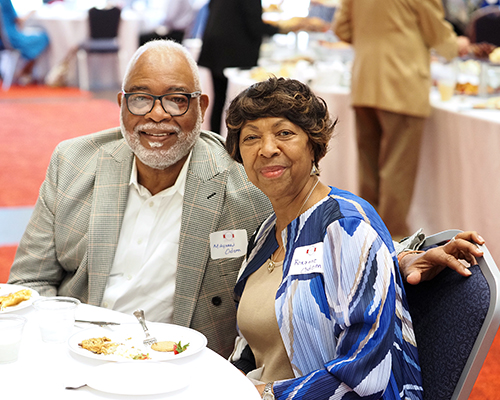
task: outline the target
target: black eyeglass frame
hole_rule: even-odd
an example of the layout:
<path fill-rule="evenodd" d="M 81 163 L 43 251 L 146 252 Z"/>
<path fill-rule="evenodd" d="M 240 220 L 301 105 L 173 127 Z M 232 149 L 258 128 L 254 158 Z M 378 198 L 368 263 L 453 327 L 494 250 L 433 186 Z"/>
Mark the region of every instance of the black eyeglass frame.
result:
<path fill-rule="evenodd" d="M 197 91 L 190 93 L 176 92 L 172 93 L 168 93 L 158 96 L 148 93 L 140 92 L 136 92 L 126 93 L 125 91 L 121 91 L 124 96 L 127 107 L 127 110 L 133 115 L 139 116 L 143 116 L 151 112 L 156 104 L 156 100 L 159 100 L 162 108 L 164 112 L 174 117 L 181 116 L 185 114 L 189 111 L 190 105 L 190 100 L 193 98 L 199 98 L 203 92 Z M 183 113 L 174 115 L 166 110 L 163 105 L 162 99 L 167 96 L 171 96 L 174 95 L 181 95 L 186 97 L 188 101 L 188 104 L 186 109 Z M 153 102 L 150 110 L 143 114 L 137 114 L 131 111 L 129 107 L 128 98 L 133 95 L 145 95 L 153 98 Z"/>

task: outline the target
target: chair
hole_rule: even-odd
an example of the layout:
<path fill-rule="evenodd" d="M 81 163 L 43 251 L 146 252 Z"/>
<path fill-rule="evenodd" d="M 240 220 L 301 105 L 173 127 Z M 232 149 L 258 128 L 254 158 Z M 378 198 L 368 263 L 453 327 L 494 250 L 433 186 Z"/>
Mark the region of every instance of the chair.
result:
<path fill-rule="evenodd" d="M 413 286 L 405 284 L 406 291 L 416 337 L 423 382 L 425 400 L 466 400 L 469 395 L 500 325 L 500 273 L 486 246 L 482 246 L 484 256 L 477 260 L 479 264 L 470 268 L 472 275 L 466 279 L 448 267 L 432 280 Z M 461 231 L 448 230 L 427 238 L 424 244 L 424 249 L 447 241 Z"/>
<path fill-rule="evenodd" d="M 9 40 L 7 33 L 5 31 L 3 24 L 3 18 L 1 6 L 0 7 L 0 74 L 2 78 L 2 89 L 5 91 L 9 90 L 14 78 L 18 63 L 20 59 L 20 52 L 12 47 Z"/>
<path fill-rule="evenodd" d="M 467 33 L 471 43 L 477 43 L 486 42 L 500 47 L 500 7 L 495 5 L 490 5 L 479 9 L 471 14 L 470 21 L 467 27 Z"/>
<path fill-rule="evenodd" d="M 86 41 L 81 44 L 77 52 L 78 67 L 79 85 L 82 90 L 90 90 L 89 77 L 88 62 L 87 58 L 88 54 L 117 54 L 117 69 L 118 77 L 121 78 L 120 61 L 121 56 L 118 41 L 118 33 L 121 15 L 121 8 L 115 7 L 100 9 L 94 7 L 88 10 L 90 37 Z"/>

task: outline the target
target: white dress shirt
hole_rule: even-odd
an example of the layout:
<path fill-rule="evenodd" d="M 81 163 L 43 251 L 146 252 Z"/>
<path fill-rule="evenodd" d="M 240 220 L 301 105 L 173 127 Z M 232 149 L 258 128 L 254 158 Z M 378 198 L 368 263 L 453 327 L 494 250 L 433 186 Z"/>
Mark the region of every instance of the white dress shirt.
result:
<path fill-rule="evenodd" d="M 145 311 L 146 319 L 151 321 L 166 322 L 172 321 L 179 242 L 184 191 L 188 167 L 191 155 L 189 155 L 174 185 L 153 196 L 150 192 L 137 182 L 137 167 L 134 159 L 130 182 L 129 195 L 115 256 L 101 306 L 130 314 L 140 308 Z"/>

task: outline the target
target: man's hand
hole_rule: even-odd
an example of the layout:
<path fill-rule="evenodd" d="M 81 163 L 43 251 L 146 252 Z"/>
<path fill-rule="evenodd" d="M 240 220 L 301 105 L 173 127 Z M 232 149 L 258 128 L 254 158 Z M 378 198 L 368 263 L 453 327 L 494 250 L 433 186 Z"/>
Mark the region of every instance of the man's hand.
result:
<path fill-rule="evenodd" d="M 446 267 L 451 268 L 464 276 L 470 276 L 471 273 L 461 260 L 465 260 L 471 265 L 477 264 L 475 257 L 480 257 L 484 254 L 475 243 L 482 245 L 485 241 L 476 231 L 466 231 L 455 236 L 454 238 L 444 245 L 431 249 L 419 254 L 408 254 L 401 259 L 400 266 L 401 273 L 406 281 L 410 284 L 415 285 L 423 281 L 432 279 Z"/>

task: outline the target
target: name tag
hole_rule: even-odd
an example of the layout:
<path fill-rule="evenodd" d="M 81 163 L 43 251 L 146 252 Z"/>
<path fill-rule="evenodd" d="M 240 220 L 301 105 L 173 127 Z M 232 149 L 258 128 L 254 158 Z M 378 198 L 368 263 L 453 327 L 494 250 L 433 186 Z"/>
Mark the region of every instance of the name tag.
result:
<path fill-rule="evenodd" d="M 307 246 L 300 247 L 295 249 L 292 260 L 290 268 L 290 274 L 295 275 L 317 273 L 324 273 L 322 262 L 323 262 L 323 244 L 324 243 L 320 242 L 315 244 Z"/>
<path fill-rule="evenodd" d="M 246 254 L 248 241 L 247 240 L 247 232 L 244 230 L 231 230 L 214 232 L 210 234 L 210 242 L 211 258 L 213 259 L 228 258 L 235 258 L 240 257 Z"/>

